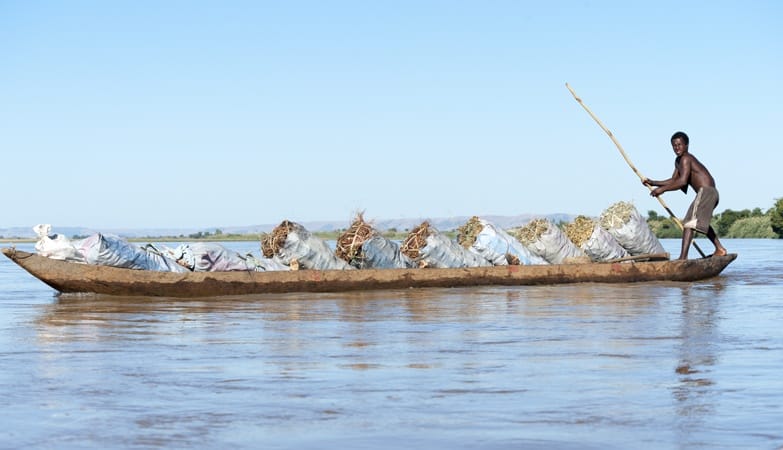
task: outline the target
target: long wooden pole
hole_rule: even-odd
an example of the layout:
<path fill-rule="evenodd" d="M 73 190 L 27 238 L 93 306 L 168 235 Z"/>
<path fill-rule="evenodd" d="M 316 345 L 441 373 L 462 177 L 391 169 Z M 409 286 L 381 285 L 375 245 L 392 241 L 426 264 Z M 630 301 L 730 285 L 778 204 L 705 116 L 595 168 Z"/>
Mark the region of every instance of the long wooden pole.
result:
<path fill-rule="evenodd" d="M 622 147 L 612 133 L 588 107 L 584 103 L 580 97 L 574 91 L 567 82 L 566 86 L 576 100 L 595 121 L 607 134 L 616 146 L 625 160 L 637 176 L 643 181 L 646 179 L 639 171 L 631 161 Z M 671 218 L 682 231 L 684 226 L 681 222 L 666 204 L 660 196 L 656 197 L 662 206 L 669 214 Z M 706 256 L 693 239 L 692 243 L 702 257 Z M 651 185 L 645 184 L 651 192 L 654 189 Z"/>

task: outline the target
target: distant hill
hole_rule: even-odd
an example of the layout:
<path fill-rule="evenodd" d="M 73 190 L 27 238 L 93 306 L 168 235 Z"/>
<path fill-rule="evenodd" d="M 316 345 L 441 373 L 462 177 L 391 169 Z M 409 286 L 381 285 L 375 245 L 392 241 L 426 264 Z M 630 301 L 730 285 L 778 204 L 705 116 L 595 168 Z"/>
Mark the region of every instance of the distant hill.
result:
<path fill-rule="evenodd" d="M 238 226 L 219 226 L 203 228 L 142 228 L 134 229 L 128 228 L 96 229 L 74 226 L 58 226 L 52 223 L 52 232 L 64 235 L 68 237 L 79 236 L 85 236 L 98 232 L 114 234 L 128 238 L 168 236 L 186 236 L 200 232 L 213 232 L 219 228 L 224 234 L 247 234 L 271 232 L 280 222 L 273 224 Z M 456 216 L 445 218 L 415 218 L 366 220 L 376 229 L 382 231 L 393 229 L 404 232 L 413 229 L 425 220 L 429 221 L 432 226 L 442 231 L 454 230 L 466 223 L 470 216 Z M 511 216 L 488 215 L 480 217 L 504 229 L 522 226 L 534 218 L 546 218 L 555 223 L 572 221 L 575 215 L 560 213 L 546 215 L 526 214 Z M 345 229 L 351 225 L 347 220 L 321 221 L 298 222 L 310 231 L 317 232 L 327 232 Z M 0 238 L 34 238 L 35 234 L 31 227 L 22 227 L 0 228 Z"/>

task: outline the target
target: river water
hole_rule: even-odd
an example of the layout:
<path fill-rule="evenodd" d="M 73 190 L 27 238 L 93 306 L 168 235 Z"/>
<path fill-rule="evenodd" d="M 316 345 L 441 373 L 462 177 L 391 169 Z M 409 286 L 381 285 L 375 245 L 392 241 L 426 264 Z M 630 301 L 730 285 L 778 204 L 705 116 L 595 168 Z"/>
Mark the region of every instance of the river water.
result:
<path fill-rule="evenodd" d="M 536 287 L 495 287 L 380 291 L 342 294 L 290 294 L 189 300 L 87 296 L 60 296 L 3 257 L 0 266 L 0 448 L 253 448 L 276 449 L 369 448 L 662 449 L 783 448 L 783 240 L 724 240 L 725 245 L 740 256 L 719 277 L 697 283 L 590 284 Z M 231 243 L 231 248 L 259 253 L 252 243 Z M 665 248 L 676 256 L 680 241 L 663 240 Z"/>

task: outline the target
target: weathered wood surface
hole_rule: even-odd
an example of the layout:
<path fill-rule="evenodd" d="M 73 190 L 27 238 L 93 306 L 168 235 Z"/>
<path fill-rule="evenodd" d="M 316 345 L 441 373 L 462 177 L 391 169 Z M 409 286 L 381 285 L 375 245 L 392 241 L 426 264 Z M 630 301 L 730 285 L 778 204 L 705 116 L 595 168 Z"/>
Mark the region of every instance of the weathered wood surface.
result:
<path fill-rule="evenodd" d="M 508 266 L 444 269 L 392 269 L 275 271 L 271 272 L 200 272 L 178 273 L 145 271 L 74 263 L 55 260 L 12 248 L 3 248 L 2 253 L 37 278 L 61 293 L 93 293 L 113 295 L 180 297 L 184 298 L 290 292 L 327 292 L 432 287 L 450 287 L 492 285 L 533 285 L 589 282 L 610 283 L 623 283 L 653 281 L 695 281 L 716 276 L 736 258 L 737 254 L 699 259 L 684 260 L 547 265 Z"/>

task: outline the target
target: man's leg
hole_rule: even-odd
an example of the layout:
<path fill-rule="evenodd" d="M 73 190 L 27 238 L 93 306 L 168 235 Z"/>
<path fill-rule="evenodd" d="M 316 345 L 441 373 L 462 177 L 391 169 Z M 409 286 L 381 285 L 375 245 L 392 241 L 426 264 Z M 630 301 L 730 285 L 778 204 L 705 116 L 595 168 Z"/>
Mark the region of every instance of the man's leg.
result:
<path fill-rule="evenodd" d="M 683 230 L 682 242 L 681 253 L 679 257 L 682 260 L 687 259 L 689 248 L 693 239 L 693 234 L 694 232 L 692 228 L 686 227 Z"/>
<path fill-rule="evenodd" d="M 715 251 L 712 255 L 719 256 L 726 255 L 727 251 L 722 245 L 719 240 L 717 234 L 711 225 L 708 230 L 707 236 L 715 247 Z"/>

